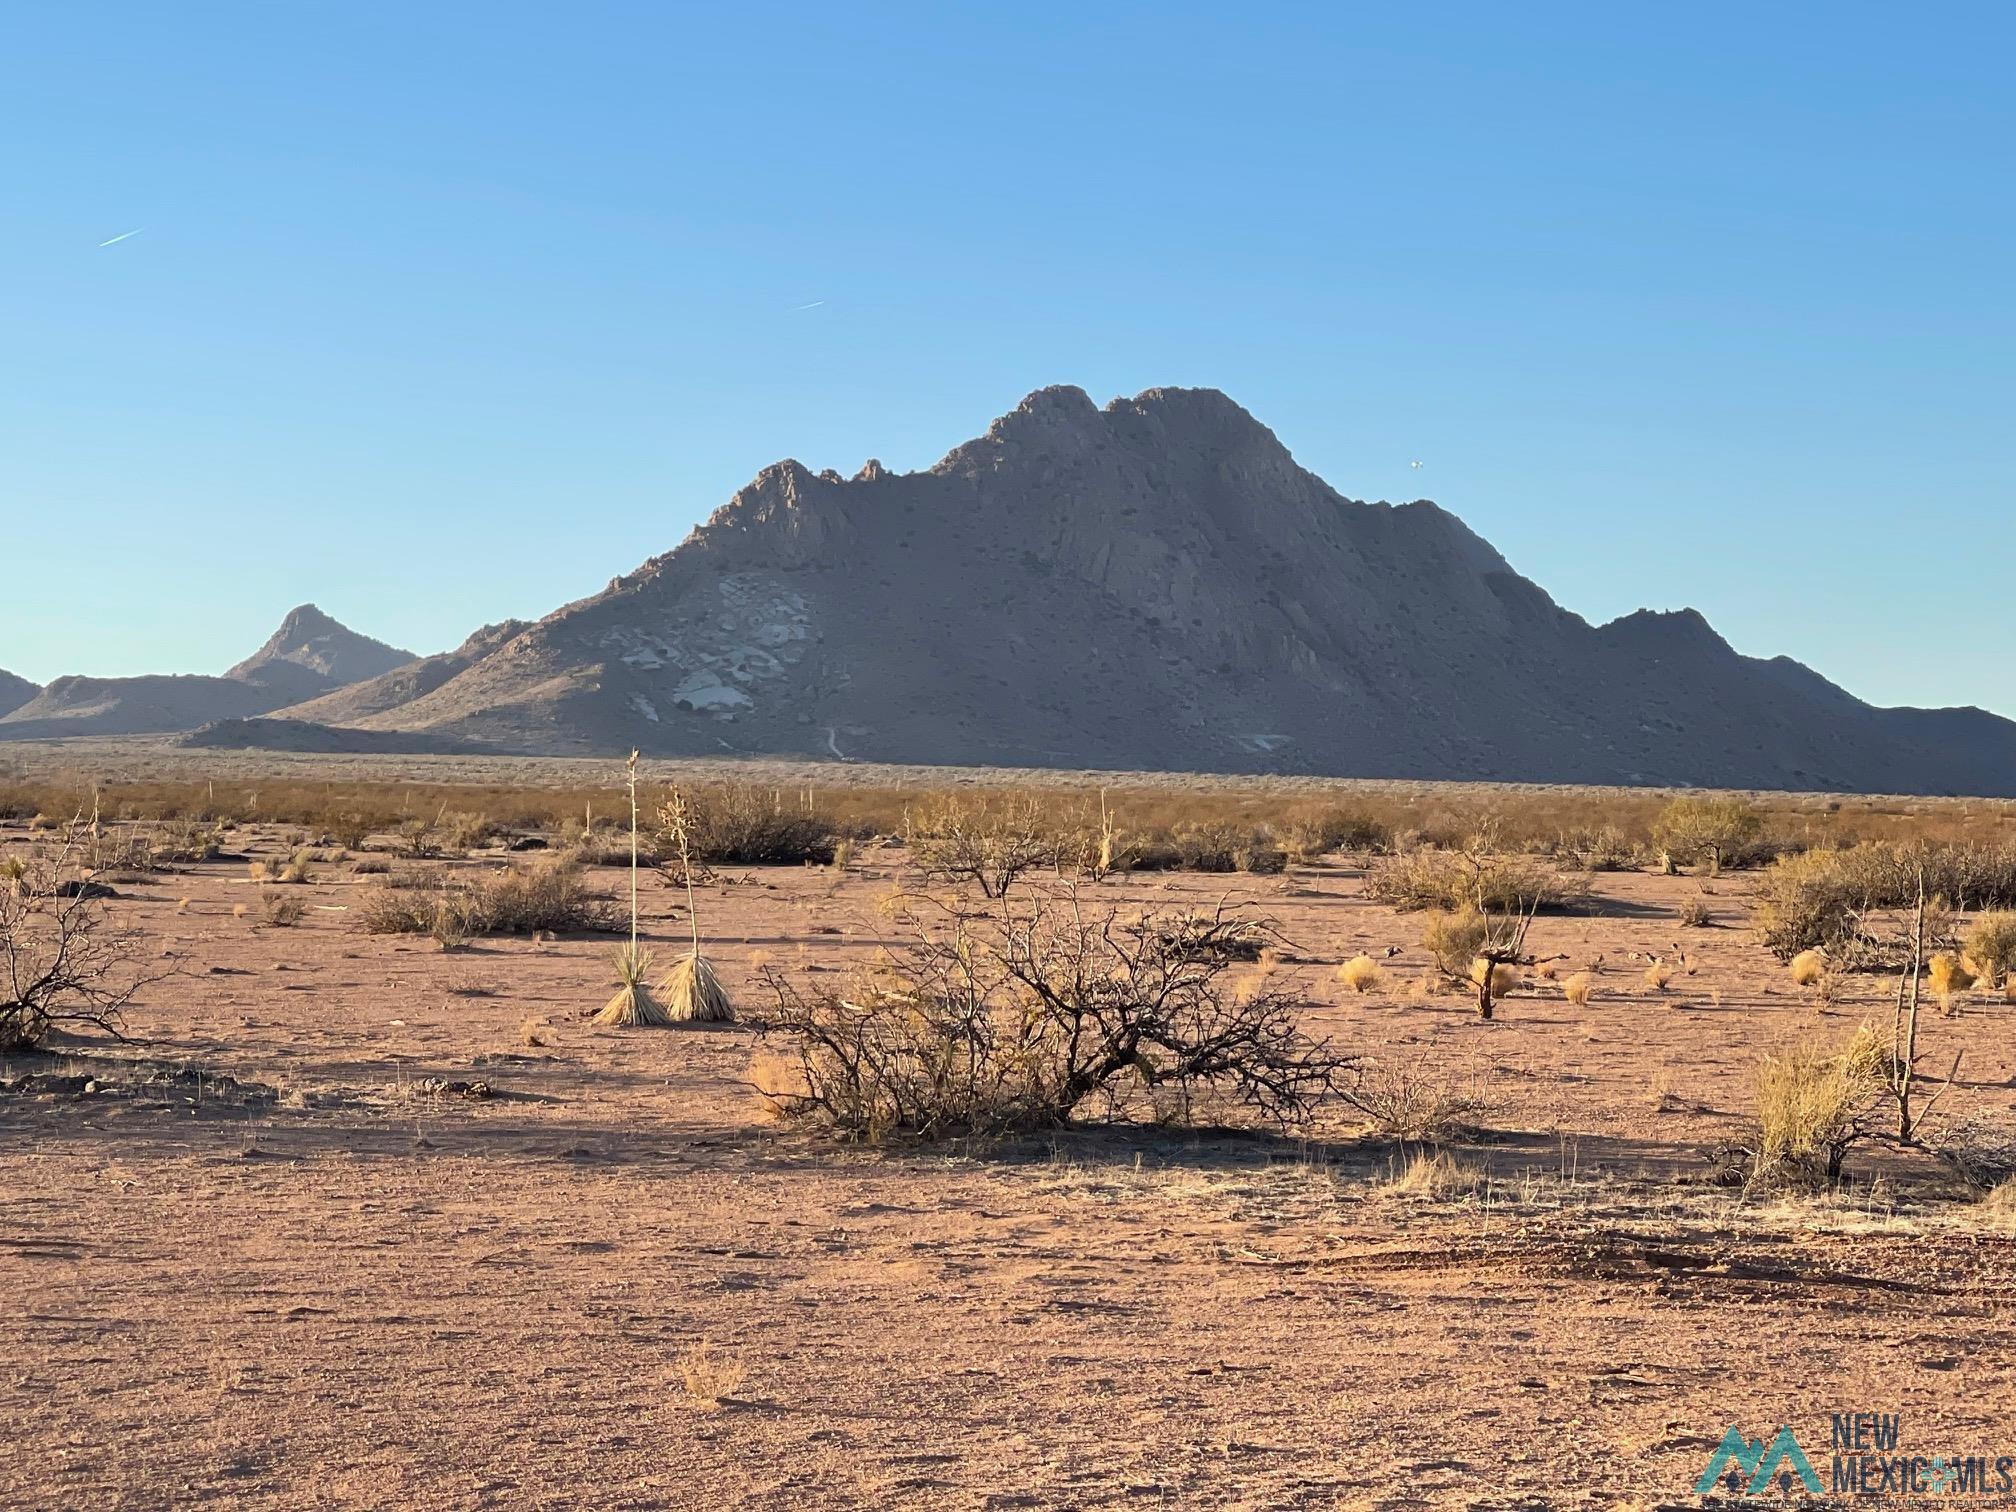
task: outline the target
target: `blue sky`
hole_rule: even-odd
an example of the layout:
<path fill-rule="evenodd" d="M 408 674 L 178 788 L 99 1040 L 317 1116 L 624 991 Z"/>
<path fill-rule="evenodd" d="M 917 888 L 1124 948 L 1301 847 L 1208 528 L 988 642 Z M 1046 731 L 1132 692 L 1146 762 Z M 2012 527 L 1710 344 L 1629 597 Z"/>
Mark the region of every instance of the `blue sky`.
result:
<path fill-rule="evenodd" d="M 2016 715 L 2007 657 L 2016 399 L 2010 11 L 2000 7 L 1124 5 L 189 4 L 8 5 L 0 82 L 0 562 L 0 665 L 30 676 L 223 669 L 305 598 L 370 634 L 433 652 L 489 619 L 539 616 L 668 547 L 771 460 L 924 467 L 1041 384 L 1075 382 L 1100 399 L 1168 383 L 1224 388 L 1345 494 L 1443 502 L 1569 607 L 1597 621 L 1640 607 L 1698 606 L 1741 651 L 1793 655 L 1877 702 L 1977 703 Z"/>

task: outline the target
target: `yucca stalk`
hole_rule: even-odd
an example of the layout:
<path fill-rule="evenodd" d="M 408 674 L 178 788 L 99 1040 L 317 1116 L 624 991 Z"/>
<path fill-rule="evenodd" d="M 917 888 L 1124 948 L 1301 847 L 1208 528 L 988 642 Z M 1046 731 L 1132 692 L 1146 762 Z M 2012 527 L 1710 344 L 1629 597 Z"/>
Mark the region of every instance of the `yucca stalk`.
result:
<path fill-rule="evenodd" d="M 688 902 L 691 948 L 657 986 L 666 1001 L 666 1010 L 674 1020 L 690 1022 L 731 1022 L 735 1016 L 733 1006 L 712 965 L 701 955 L 696 892 L 690 842 L 693 813 L 690 802 L 675 788 L 661 809 L 661 817 L 677 843 Z"/>
<path fill-rule="evenodd" d="M 633 748 L 626 767 L 631 817 L 630 938 L 626 945 L 618 947 L 612 956 L 619 989 L 594 1017 L 593 1022 L 610 1027 L 659 1027 L 673 1022 L 665 1008 L 655 1001 L 646 982 L 652 958 L 639 941 L 638 867 L 639 859 L 638 834 L 637 774 L 639 753 Z"/>

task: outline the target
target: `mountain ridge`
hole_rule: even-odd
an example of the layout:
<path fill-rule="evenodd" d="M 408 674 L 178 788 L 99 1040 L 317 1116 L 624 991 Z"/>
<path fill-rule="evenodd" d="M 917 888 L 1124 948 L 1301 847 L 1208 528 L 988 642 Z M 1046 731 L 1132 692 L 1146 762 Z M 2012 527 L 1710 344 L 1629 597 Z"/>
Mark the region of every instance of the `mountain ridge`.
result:
<path fill-rule="evenodd" d="M 1301 468 L 1271 430 L 1217 391 L 1161 388 L 1097 407 L 1080 388 L 1042 388 L 928 469 L 896 474 L 872 460 L 850 479 L 788 459 L 766 467 L 675 547 L 545 618 L 412 700 L 358 718 L 359 729 L 411 731 L 525 751 L 641 749 L 660 755 L 806 755 L 901 761 L 1908 791 L 2016 791 L 2016 725 L 1984 713 L 1873 709 L 1795 662 L 1741 657 L 1696 610 L 1641 611 L 1595 626 L 1562 607 L 1459 519 L 1431 501 L 1361 503 Z"/>
<path fill-rule="evenodd" d="M 1980 710 L 1876 709 L 1791 659 L 1742 656 L 1696 610 L 1637 611 L 1596 626 L 1558 604 L 1457 517 L 1431 501 L 1358 502 L 1300 466 L 1274 432 L 1217 390 L 1158 387 L 1099 407 L 1078 387 L 1041 388 L 928 468 L 897 474 L 871 459 L 850 478 L 788 459 L 767 466 L 672 548 L 536 622 L 485 627 L 455 652 L 408 661 L 251 715 L 229 711 L 206 742 L 340 748 L 449 747 L 535 754 L 755 755 L 923 763 L 1919 793 L 2016 794 L 2016 724 Z"/>

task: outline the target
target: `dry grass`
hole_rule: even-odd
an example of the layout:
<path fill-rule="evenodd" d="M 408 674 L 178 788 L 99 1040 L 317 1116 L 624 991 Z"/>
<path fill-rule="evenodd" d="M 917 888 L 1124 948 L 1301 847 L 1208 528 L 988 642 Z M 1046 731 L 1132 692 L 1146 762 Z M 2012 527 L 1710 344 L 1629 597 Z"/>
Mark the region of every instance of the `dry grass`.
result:
<path fill-rule="evenodd" d="M 1791 960 L 1788 968 L 1793 981 L 1799 986 L 1809 987 L 1818 983 L 1828 974 L 1828 960 L 1821 950 L 1809 948 L 1798 953 Z"/>
<path fill-rule="evenodd" d="M 1437 1149 L 1413 1152 L 1401 1168 L 1387 1180 L 1383 1188 L 1390 1196 L 1440 1202 L 1472 1194 L 1482 1186 L 1482 1174 L 1460 1161 L 1449 1150 Z"/>
<path fill-rule="evenodd" d="M 1979 973 L 1990 987 L 2008 980 L 2016 970 L 2016 911 L 1986 911 L 1974 919 L 1965 932 L 1962 943 L 1966 956 L 1978 966 Z"/>
<path fill-rule="evenodd" d="M 679 1363 L 680 1376 L 686 1395 L 695 1405 L 714 1410 L 730 1399 L 746 1380 L 746 1367 L 735 1357 L 716 1354 L 710 1342 L 702 1341 L 684 1354 Z"/>
<path fill-rule="evenodd" d="M 1663 993 L 1668 990 L 1676 972 L 1673 966 L 1662 960 L 1655 960 L 1646 967 L 1642 977 L 1645 986 L 1654 992 Z"/>
<path fill-rule="evenodd" d="M 1974 985 L 1975 976 L 1962 961 L 1949 952 L 1941 952 L 1932 956 L 1927 964 L 1927 983 L 1940 1001 L 1943 1010 L 1950 1014 L 1953 1010 L 1953 995 Z"/>
<path fill-rule="evenodd" d="M 260 903 L 262 921 L 273 927 L 290 927 L 298 923 L 306 911 L 306 906 L 299 897 L 269 889 L 262 891 Z"/>
<path fill-rule="evenodd" d="M 1809 1038 L 1767 1053 L 1759 1063 L 1756 1079 L 1757 1146 L 1755 1176 L 1787 1175 L 1803 1182 L 1838 1182 L 1842 1161 L 1851 1145 L 1867 1133 L 1867 1122 L 1883 1089 L 1883 1067 L 1890 1052 L 1886 1041 L 1865 1024 L 1839 1048 L 1828 1048 Z"/>
<path fill-rule="evenodd" d="M 1480 956 L 1471 961 L 1466 978 L 1475 985 L 1483 986 L 1488 972 L 1491 993 L 1495 997 L 1502 997 L 1520 985 L 1520 979 L 1516 970 L 1508 964 L 1495 964 Z"/>
<path fill-rule="evenodd" d="M 1361 954 L 1344 963 L 1337 971 L 1337 979 L 1353 991 L 1362 994 L 1378 990 L 1383 985 L 1384 971 L 1369 955 Z"/>

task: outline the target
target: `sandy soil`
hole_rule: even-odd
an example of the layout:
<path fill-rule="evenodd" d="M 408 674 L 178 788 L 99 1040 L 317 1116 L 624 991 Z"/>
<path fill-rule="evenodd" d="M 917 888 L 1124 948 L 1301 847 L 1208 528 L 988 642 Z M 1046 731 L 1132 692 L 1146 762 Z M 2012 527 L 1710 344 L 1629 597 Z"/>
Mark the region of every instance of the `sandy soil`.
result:
<path fill-rule="evenodd" d="M 1934 1161 L 1870 1150 L 1843 1196 L 1763 1203 L 1708 1185 L 1703 1150 L 1739 1132 L 1757 1051 L 1805 1028 L 1843 1034 L 1885 997 L 1875 980 L 1823 1013 L 1745 935 L 1740 880 L 1712 883 L 1717 928 L 1680 932 L 1674 912 L 1701 884 L 1640 874 L 1596 878 L 1602 916 L 1541 920 L 1534 946 L 1607 963 L 1597 1001 L 1575 1009 L 1543 983 L 1480 1024 L 1455 1000 L 1349 995 L 1332 980 L 1338 961 L 1396 945 L 1395 982 L 1419 973 L 1418 925 L 1366 901 L 1348 866 L 1276 878 L 1135 877 L 1108 884 L 1117 896 L 1199 904 L 1249 897 L 1282 923 L 1315 1026 L 1388 1062 L 1439 1066 L 1491 1096 L 1490 1134 L 1458 1152 L 1485 1184 L 1438 1200 L 1393 1189 L 1403 1155 L 1340 1124 L 1308 1142 L 1149 1131 L 1083 1132 L 991 1149 L 843 1152 L 768 1125 L 748 1088 L 749 1030 L 607 1031 L 583 1021 L 607 995 L 606 940 L 492 941 L 462 953 L 357 932 L 350 910 L 368 881 L 322 867 L 299 927 L 262 927 L 243 862 L 220 862 L 122 887 L 112 908 L 186 968 L 130 1014 L 131 1047 L 77 1039 L 0 1072 L 0 1285 L 13 1302 L 0 1350 L 0 1505 L 26 1507 L 1494 1508 L 1702 1506 L 1691 1488 L 1725 1429 L 1793 1425 L 1826 1477 L 1827 1413 L 1900 1412 L 1904 1452 L 2016 1453 L 2016 1265 L 2008 1232 L 1951 1196 Z M 749 995 L 760 957 L 809 974 L 867 960 L 888 928 L 874 907 L 899 855 L 877 851 L 856 871 L 735 872 L 706 894 L 702 914 L 731 990 Z M 1927 1028 L 1936 1058 L 1966 1048 L 1953 1116 L 2016 1119 L 2016 1008 L 1982 998 Z M 1644 988 L 1631 955 L 1682 944 L 1693 969 L 1663 995 Z M 681 1378 L 698 1343 L 740 1380 L 709 1406 Z M 675 893 L 649 881 L 650 933 L 676 940 Z M 432 1093 L 429 1077 L 487 1081 L 487 1102 Z"/>

